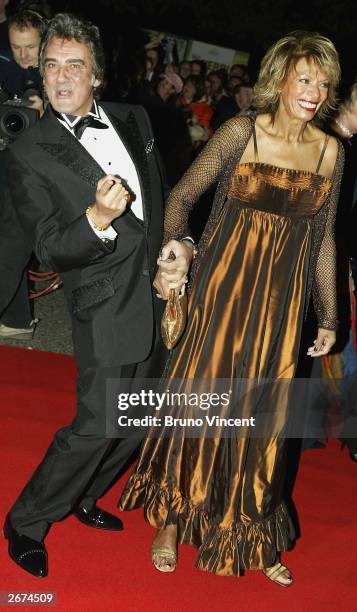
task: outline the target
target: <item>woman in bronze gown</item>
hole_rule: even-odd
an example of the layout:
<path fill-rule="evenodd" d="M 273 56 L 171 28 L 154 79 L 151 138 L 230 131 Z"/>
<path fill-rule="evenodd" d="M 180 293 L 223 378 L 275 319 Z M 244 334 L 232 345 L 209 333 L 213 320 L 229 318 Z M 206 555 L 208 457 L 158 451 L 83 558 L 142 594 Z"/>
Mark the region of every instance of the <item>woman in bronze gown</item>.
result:
<path fill-rule="evenodd" d="M 186 226 L 189 210 L 207 188 L 218 180 L 218 186 L 212 211 L 191 270 L 192 284 L 188 321 L 184 336 L 172 354 L 167 380 L 267 379 L 277 381 L 294 377 L 305 310 L 312 288 L 318 323 L 317 338 L 307 352 L 313 357 L 326 354 L 335 342 L 336 316 L 334 221 L 343 163 L 343 148 L 318 128 L 314 119 L 325 115 L 333 107 L 339 75 L 338 56 L 332 42 L 316 33 L 293 32 L 273 45 L 264 58 L 255 91 L 256 118 L 236 117 L 225 123 L 215 134 L 172 192 L 166 207 L 164 260 L 172 249 L 177 255 L 176 263 L 162 261 L 154 284 L 161 295 L 167 297 L 168 281 L 175 288 L 183 283 L 177 267 L 191 247 L 178 242 L 187 234 Z M 243 569 L 262 569 L 267 577 L 283 586 L 292 584 L 291 572 L 280 563 L 280 552 L 289 549 L 295 537 L 294 529 L 282 496 L 286 467 L 284 429 L 289 413 L 289 403 L 282 399 L 269 414 L 274 426 L 274 436 L 260 438 L 245 436 L 188 438 L 184 436 L 148 437 L 143 446 L 138 463 L 122 494 L 119 507 L 129 510 L 143 505 L 146 520 L 158 529 L 151 549 L 155 568 L 165 572 L 174 571 L 177 560 L 177 543 L 190 543 L 199 549 L 197 567 L 222 575 L 238 575 Z"/>

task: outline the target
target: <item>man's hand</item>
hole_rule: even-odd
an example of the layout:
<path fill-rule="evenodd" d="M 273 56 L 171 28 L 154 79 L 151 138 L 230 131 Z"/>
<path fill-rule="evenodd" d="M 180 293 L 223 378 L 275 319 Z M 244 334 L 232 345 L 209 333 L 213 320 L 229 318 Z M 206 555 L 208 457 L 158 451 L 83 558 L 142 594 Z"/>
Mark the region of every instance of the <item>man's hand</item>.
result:
<path fill-rule="evenodd" d="M 169 294 L 170 289 L 177 288 L 182 290 L 187 281 L 187 275 L 193 256 L 194 250 L 193 245 L 175 240 L 171 240 L 163 247 L 159 260 L 158 258 L 159 269 L 157 273 L 153 284 L 161 298 L 167 299 Z M 169 259 L 171 251 L 175 255 L 175 259 Z"/>
<path fill-rule="evenodd" d="M 90 216 L 95 225 L 101 226 L 110 225 L 113 220 L 121 216 L 125 211 L 130 198 L 130 194 L 123 186 L 120 179 L 119 179 L 113 175 L 107 175 L 98 181 L 96 193 L 96 200 L 93 206 L 91 207 Z"/>
<path fill-rule="evenodd" d="M 44 113 L 44 106 L 43 101 L 39 96 L 35 95 L 29 97 L 29 102 L 30 100 L 31 104 L 30 108 L 32 108 L 38 111 L 40 115 L 41 118 Z"/>
<path fill-rule="evenodd" d="M 318 331 L 318 335 L 312 346 L 308 348 L 307 355 L 312 357 L 316 357 L 328 354 L 332 347 L 336 341 L 336 332 L 331 330 L 327 330 L 319 327 Z"/>

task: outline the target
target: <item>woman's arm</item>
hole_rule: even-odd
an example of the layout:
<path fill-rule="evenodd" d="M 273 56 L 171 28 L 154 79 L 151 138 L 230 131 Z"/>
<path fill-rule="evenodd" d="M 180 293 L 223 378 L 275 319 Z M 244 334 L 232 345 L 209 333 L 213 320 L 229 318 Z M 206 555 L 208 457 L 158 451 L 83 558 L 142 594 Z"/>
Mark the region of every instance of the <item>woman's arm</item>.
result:
<path fill-rule="evenodd" d="M 308 354 L 316 356 L 327 354 L 335 341 L 335 332 L 337 328 L 337 301 L 336 278 L 336 251 L 334 229 L 337 206 L 344 163 L 344 151 L 341 142 L 337 144 L 338 149 L 335 167 L 332 179 L 332 185 L 328 203 L 329 209 L 323 238 L 320 251 L 318 255 L 313 288 L 313 292 L 314 306 L 318 321 L 319 332 L 314 347 L 309 347 Z"/>
<path fill-rule="evenodd" d="M 189 214 L 194 204 L 207 189 L 218 180 L 226 165 L 235 153 L 239 142 L 247 130 L 246 122 L 240 118 L 234 118 L 224 123 L 221 127 L 208 142 L 182 178 L 172 190 L 167 202 L 164 229 L 164 245 L 171 239 L 180 240 L 187 235 L 187 223 Z"/>
<path fill-rule="evenodd" d="M 213 136 L 173 190 L 168 198 L 165 215 L 163 258 L 158 261 L 159 267 L 154 284 L 160 296 L 166 298 L 170 287 L 175 288 L 181 286 L 185 281 L 193 254 L 193 249 L 189 245 L 185 245 L 179 241 L 189 234 L 187 226 L 189 213 L 193 205 L 206 190 L 213 184 L 218 181 L 227 164 L 237 152 L 238 146 L 247 135 L 247 119 L 233 118 L 225 123 Z M 174 252 L 176 260 L 167 260 L 170 251 Z"/>

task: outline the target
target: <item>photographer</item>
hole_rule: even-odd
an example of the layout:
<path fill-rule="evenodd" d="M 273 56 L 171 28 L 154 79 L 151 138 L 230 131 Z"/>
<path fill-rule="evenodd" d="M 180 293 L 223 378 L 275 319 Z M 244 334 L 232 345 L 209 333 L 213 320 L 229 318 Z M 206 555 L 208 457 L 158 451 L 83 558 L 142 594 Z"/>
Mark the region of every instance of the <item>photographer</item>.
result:
<path fill-rule="evenodd" d="M 27 106 L 37 109 L 41 117 L 44 111 L 43 101 L 41 96 L 42 86 L 42 80 L 38 68 L 38 61 L 40 41 L 46 22 L 46 18 L 41 15 L 38 11 L 32 9 L 35 4 L 27 4 L 23 9 L 10 16 L 8 20 L 8 31 L 10 44 L 14 60 L 9 62 L 4 62 L 0 63 L 0 83 L 4 91 L 11 96 L 16 96 L 28 102 Z"/>
<path fill-rule="evenodd" d="M 0 157 L 0 171 L 1 195 L 0 208 L 1 228 L 0 275 L 2 280 L 0 296 L 0 338 L 31 340 L 34 332 L 36 322 L 33 318 L 29 300 L 27 268 L 31 252 L 25 236 L 18 226 L 11 199 L 6 183 L 7 179 Z M 38 111 L 40 118 L 44 111 L 44 104 L 41 96 L 42 82 L 38 67 L 38 59 L 41 36 L 46 24 L 46 18 L 38 11 L 46 7 L 41 3 L 27 3 L 21 5 L 16 13 L 8 17 L 8 27 L 9 39 L 14 61 L 0 61 L 0 83 L 5 93 L 12 99 L 15 95 L 21 100 L 20 104 Z M 2 228 L 11 227 L 10 231 Z"/>

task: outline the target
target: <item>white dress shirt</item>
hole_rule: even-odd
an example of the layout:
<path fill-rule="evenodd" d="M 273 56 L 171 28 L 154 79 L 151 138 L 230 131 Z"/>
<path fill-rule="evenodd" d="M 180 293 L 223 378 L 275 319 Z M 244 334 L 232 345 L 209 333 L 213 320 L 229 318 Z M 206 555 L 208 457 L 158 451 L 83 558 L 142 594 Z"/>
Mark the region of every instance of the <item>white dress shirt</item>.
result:
<path fill-rule="evenodd" d="M 143 220 L 143 207 L 142 194 L 138 174 L 135 166 L 124 144 L 117 133 L 103 109 L 94 101 L 92 111 L 88 114 L 93 116 L 109 128 L 105 129 L 99 129 L 87 127 L 79 140 L 82 145 L 101 167 L 105 174 L 110 174 L 118 176 L 126 181 L 131 191 L 134 195 L 134 199 L 131 204 L 131 210 L 139 219 Z M 87 216 L 88 221 L 96 235 L 102 239 L 109 239 L 113 240 L 117 237 L 117 233 L 112 226 L 103 231 L 97 230 L 89 217 Z M 73 127 L 80 121 L 81 117 L 72 117 L 61 113 L 59 120 L 73 135 L 74 139 Z"/>

